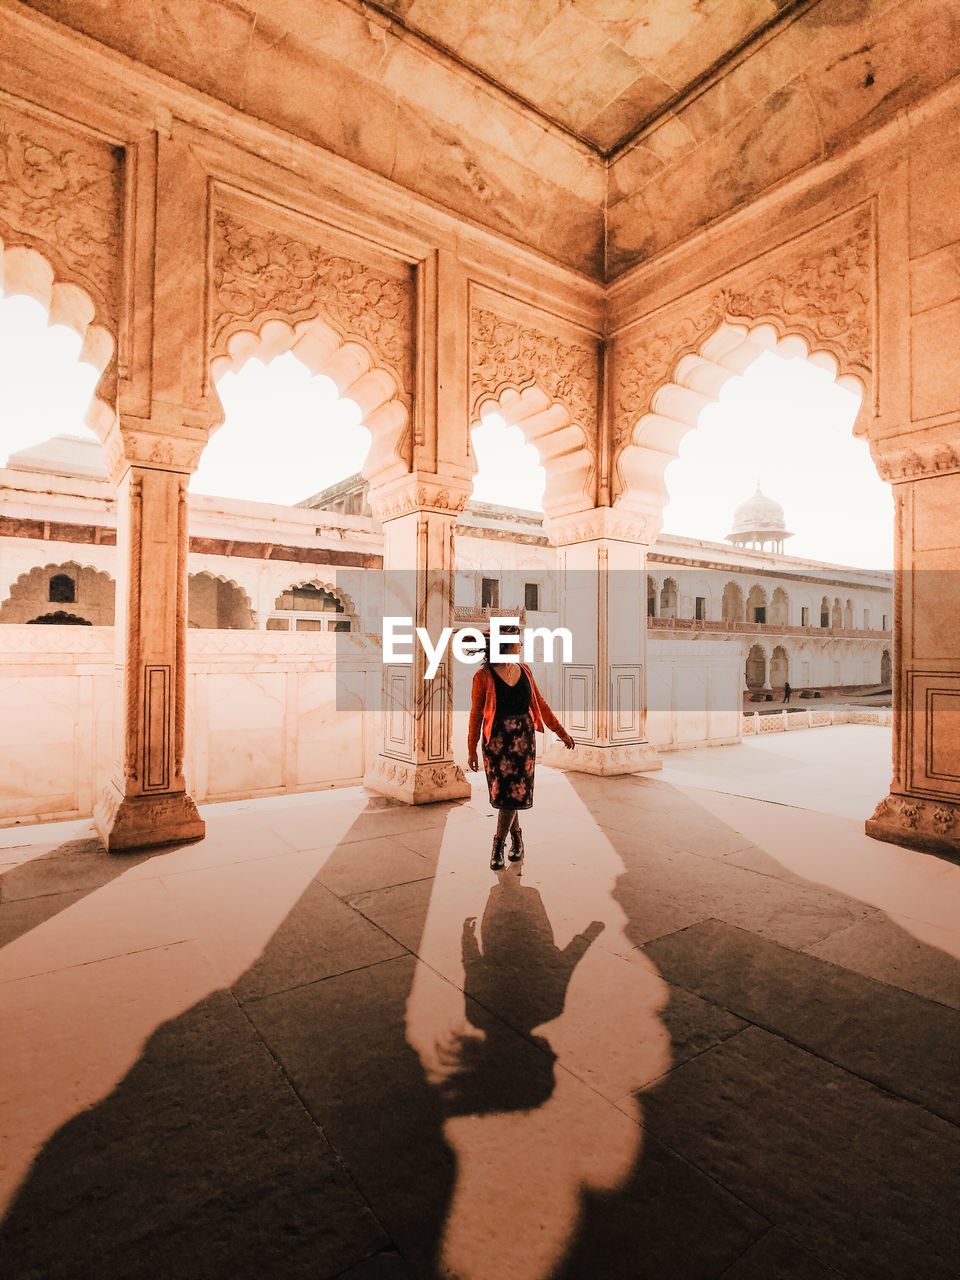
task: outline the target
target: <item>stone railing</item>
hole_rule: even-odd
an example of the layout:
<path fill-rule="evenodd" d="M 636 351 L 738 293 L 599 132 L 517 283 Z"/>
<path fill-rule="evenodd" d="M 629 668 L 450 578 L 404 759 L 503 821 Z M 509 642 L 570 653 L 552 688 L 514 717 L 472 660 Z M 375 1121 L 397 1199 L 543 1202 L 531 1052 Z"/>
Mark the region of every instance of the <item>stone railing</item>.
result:
<path fill-rule="evenodd" d="M 654 630 L 675 630 L 777 635 L 811 638 L 892 639 L 891 630 L 812 626 L 798 626 L 769 622 L 762 623 L 732 620 L 721 620 L 651 617 L 647 616 L 648 628 Z"/>
<path fill-rule="evenodd" d="M 848 723 L 892 726 L 892 707 L 867 707 L 840 705 L 764 713 L 756 712 L 744 713 L 742 717 L 742 732 L 745 736 Z"/>

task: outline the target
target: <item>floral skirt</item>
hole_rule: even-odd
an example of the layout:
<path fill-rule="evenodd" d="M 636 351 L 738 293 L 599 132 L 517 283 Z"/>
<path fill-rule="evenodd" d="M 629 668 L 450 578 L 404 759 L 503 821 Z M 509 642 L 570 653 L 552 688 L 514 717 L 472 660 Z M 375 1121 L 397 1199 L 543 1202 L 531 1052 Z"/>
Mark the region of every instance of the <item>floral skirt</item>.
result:
<path fill-rule="evenodd" d="M 532 807 L 536 748 L 534 728 L 531 714 L 527 712 L 518 716 L 510 716 L 494 721 L 489 739 L 483 746 L 483 758 L 491 807 L 495 808 L 526 809 Z"/>

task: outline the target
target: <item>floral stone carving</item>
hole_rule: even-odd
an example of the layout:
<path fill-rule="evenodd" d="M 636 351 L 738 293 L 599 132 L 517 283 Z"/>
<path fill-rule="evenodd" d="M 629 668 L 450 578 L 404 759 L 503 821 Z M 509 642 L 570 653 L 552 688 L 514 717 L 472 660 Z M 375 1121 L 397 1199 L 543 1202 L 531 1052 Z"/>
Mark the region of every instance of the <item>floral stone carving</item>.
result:
<path fill-rule="evenodd" d="M 470 381 L 472 414 L 476 416 L 484 398 L 497 400 L 507 386 L 519 390 L 535 385 L 568 409 L 574 422 L 585 430 L 590 437 L 595 436 L 598 407 L 598 353 L 596 347 L 567 342 L 533 327 L 499 315 L 489 309 L 473 306 L 470 315 Z"/>
<path fill-rule="evenodd" d="M 371 350 L 379 364 L 390 370 L 405 393 L 412 393 L 413 345 L 415 296 L 412 276 L 394 277 L 361 262 L 338 255 L 271 230 L 251 228 L 227 211 L 217 210 L 214 229 L 213 316 L 213 350 L 223 350 L 230 335 L 236 331 L 258 329 L 268 318 L 280 318 L 292 324 L 320 316 L 338 330 L 345 340 L 359 340 Z"/>
<path fill-rule="evenodd" d="M 34 247 L 52 264 L 57 278 L 77 284 L 92 296 L 100 319 L 116 334 L 119 302 L 122 155 L 118 149 L 46 122 L 40 122 L 0 105 L 0 234 L 7 244 Z"/>

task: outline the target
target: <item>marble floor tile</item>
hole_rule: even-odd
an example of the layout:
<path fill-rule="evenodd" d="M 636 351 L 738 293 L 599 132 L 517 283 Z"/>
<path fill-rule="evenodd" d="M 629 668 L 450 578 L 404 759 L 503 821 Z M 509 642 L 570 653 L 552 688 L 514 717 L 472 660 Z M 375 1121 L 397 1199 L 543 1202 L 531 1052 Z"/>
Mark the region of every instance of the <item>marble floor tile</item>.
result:
<path fill-rule="evenodd" d="M 743 1018 L 761 1026 L 956 1123 L 960 1123 L 960 1013 L 810 955 L 785 948 L 720 922 L 710 921 L 648 944 L 644 949 L 665 979 L 692 991 Z"/>
<path fill-rule="evenodd" d="M 960 1226 L 954 1213 L 960 1152 L 960 1133 L 955 1126 L 759 1028 L 750 1027 L 680 1067 L 643 1095 L 644 1123 L 657 1137 L 793 1238 L 804 1249 L 843 1275 L 895 1280 L 921 1275 L 926 1280 L 953 1280 L 960 1248 Z"/>

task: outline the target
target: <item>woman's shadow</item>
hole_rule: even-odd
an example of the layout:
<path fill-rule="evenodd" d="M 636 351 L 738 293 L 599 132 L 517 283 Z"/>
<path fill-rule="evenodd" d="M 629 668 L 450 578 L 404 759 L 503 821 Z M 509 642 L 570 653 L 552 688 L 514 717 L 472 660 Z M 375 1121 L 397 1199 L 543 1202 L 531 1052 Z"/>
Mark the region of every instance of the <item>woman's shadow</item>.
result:
<path fill-rule="evenodd" d="M 519 865 L 500 875 L 487 900 L 478 934 L 476 916 L 463 921 L 461 948 L 464 977 L 465 1016 L 474 1031 L 457 1035 L 441 1049 L 441 1061 L 447 1073 L 439 1090 L 447 1116 L 533 1110 L 543 1105 L 553 1093 L 555 1053 L 546 1037 L 533 1032 L 563 1014 L 568 987 L 577 966 L 605 925 L 594 920 L 563 948 L 558 947 L 538 889 L 521 884 Z"/>

